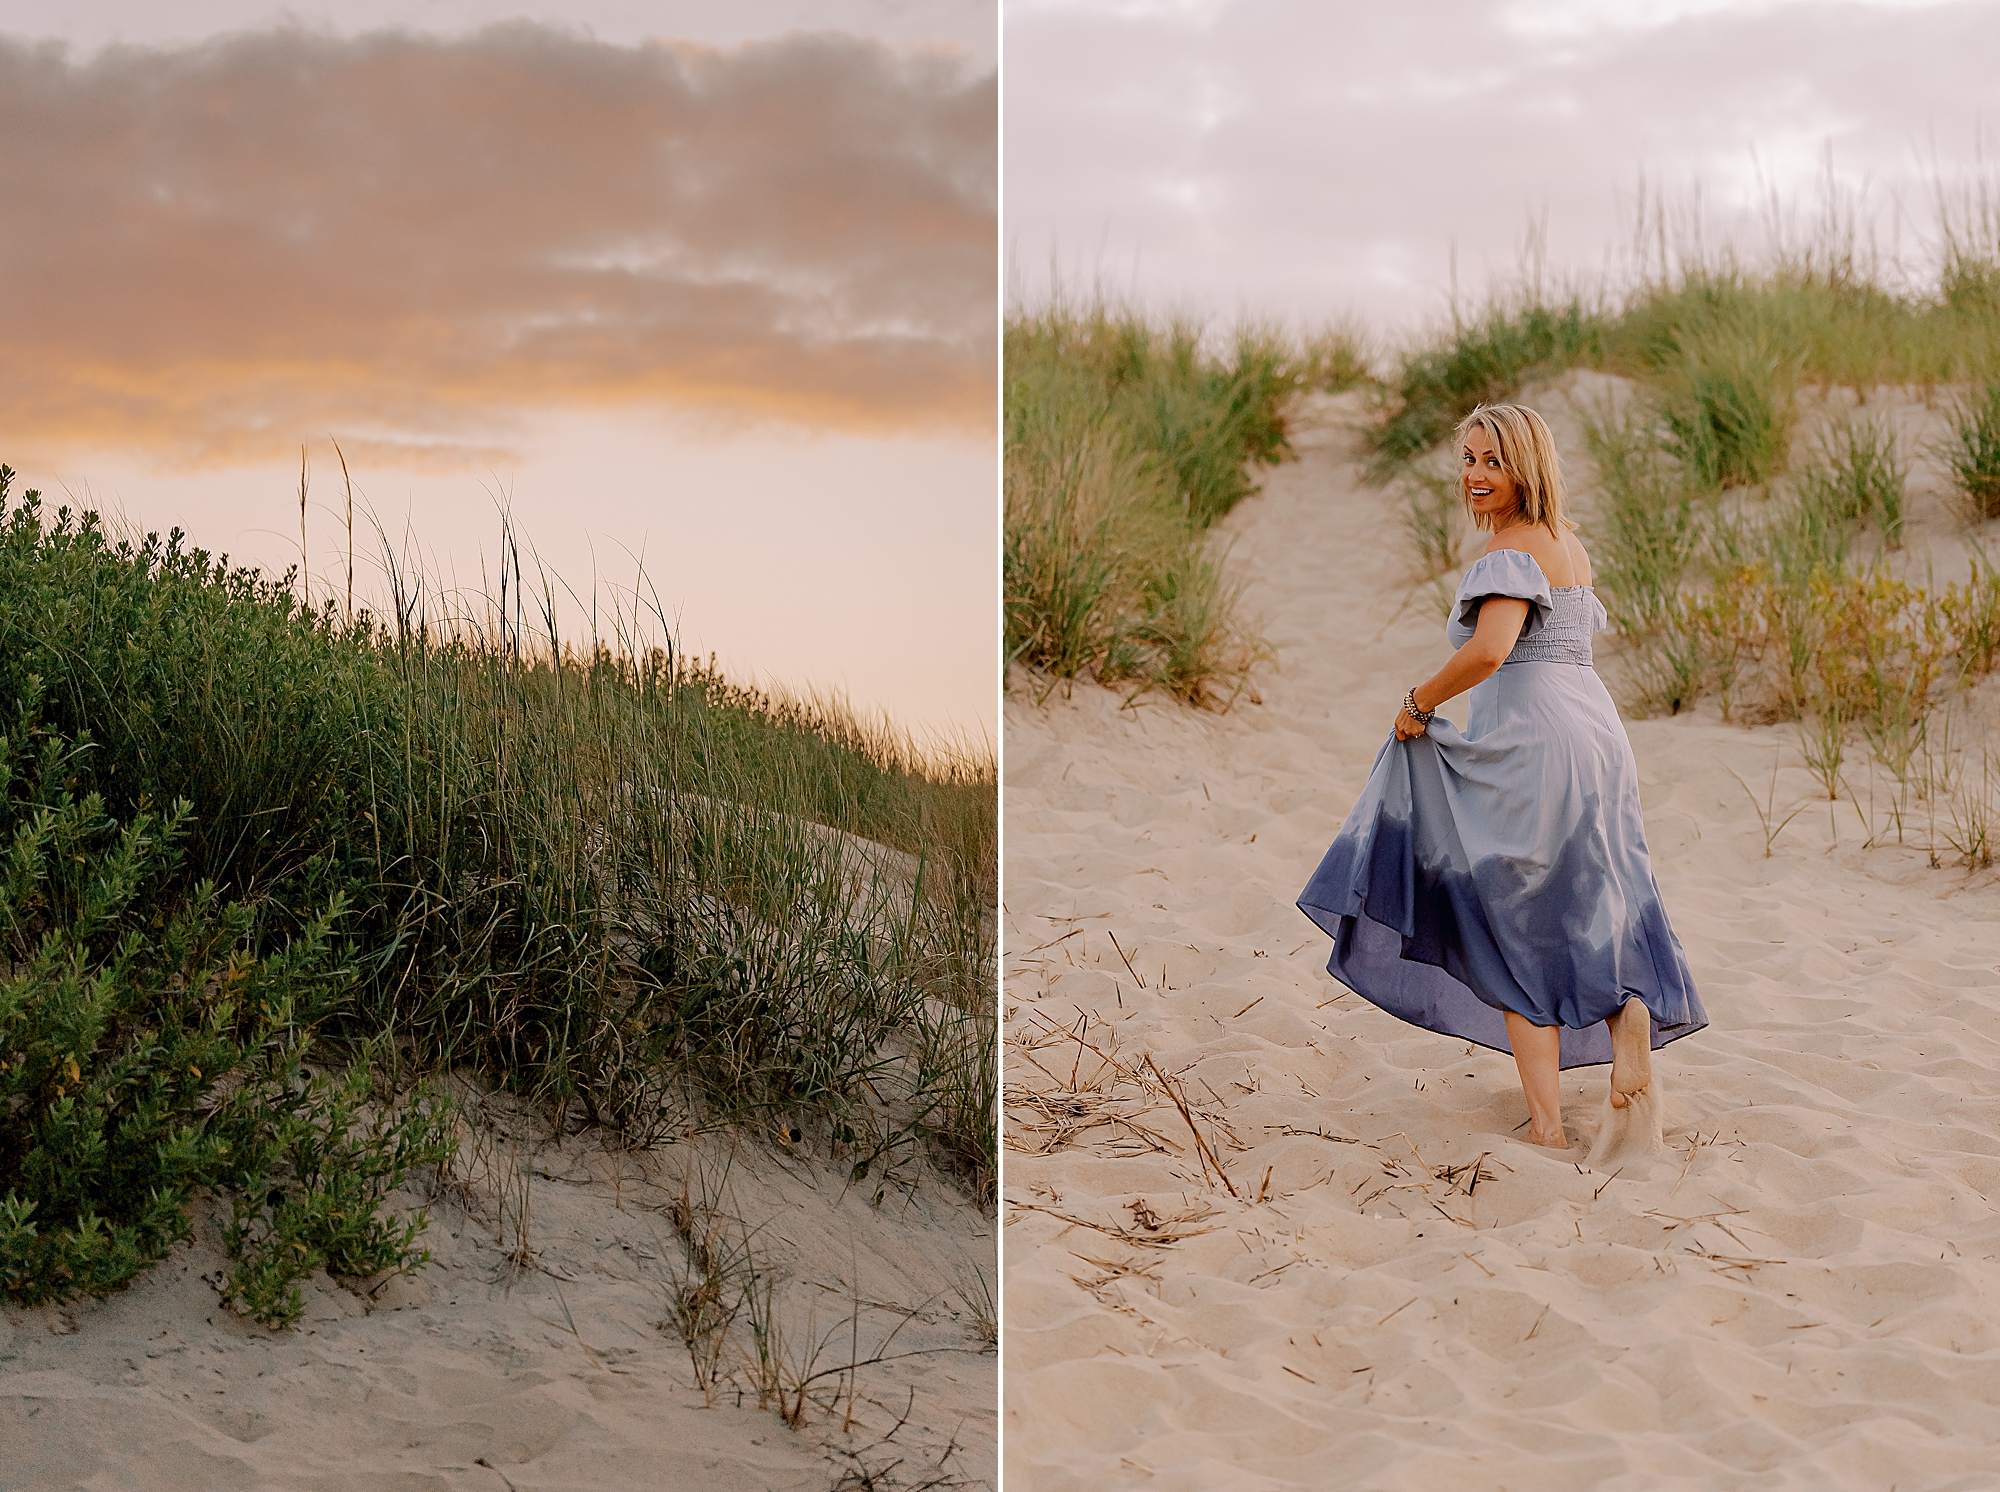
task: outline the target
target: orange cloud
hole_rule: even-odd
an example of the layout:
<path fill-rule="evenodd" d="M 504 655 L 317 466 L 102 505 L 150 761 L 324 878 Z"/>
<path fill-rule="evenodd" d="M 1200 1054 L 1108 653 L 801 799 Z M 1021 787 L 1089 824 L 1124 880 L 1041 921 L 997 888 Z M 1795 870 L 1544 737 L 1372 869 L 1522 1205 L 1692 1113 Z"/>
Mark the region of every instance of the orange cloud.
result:
<path fill-rule="evenodd" d="M 13 441 L 139 445 L 199 462 L 260 458 L 329 429 L 352 432 L 376 450 L 490 455 L 533 408 L 648 403 L 839 429 L 985 428 L 992 414 L 995 319 L 997 88 L 950 60 L 836 35 L 802 35 L 725 52 L 664 44 L 625 49 L 522 23 L 447 41 L 389 32 L 348 39 L 293 29 L 234 36 L 184 50 L 112 49 L 79 66 L 58 49 L 0 40 L 0 386 L 0 434 Z"/>

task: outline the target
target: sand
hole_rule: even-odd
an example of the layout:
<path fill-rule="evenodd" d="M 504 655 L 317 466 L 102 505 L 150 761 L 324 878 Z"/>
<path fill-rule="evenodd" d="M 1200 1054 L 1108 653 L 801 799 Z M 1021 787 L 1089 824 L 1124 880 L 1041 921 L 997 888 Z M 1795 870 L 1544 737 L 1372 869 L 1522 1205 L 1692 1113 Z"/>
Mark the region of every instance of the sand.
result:
<path fill-rule="evenodd" d="M 1003 1435 L 1008 1492 L 1119 1488 L 1964 1488 L 1993 1486 L 2000 1442 L 2000 910 L 1992 875 L 1932 866 L 1919 832 L 1864 850 L 1866 804 L 1814 802 L 1792 727 L 1725 725 L 1710 705 L 1678 718 L 1629 720 L 1657 875 L 1713 1024 L 1654 1055 L 1665 1094 L 1666 1152 L 1608 1175 L 1585 1170 L 1609 1068 L 1564 1075 L 1570 1155 L 1529 1147 L 1512 1059 L 1403 1025 L 1339 987 L 1324 970 L 1329 944 L 1292 905 L 1367 776 L 1402 692 L 1445 657 L 1438 603 L 1413 577 L 1394 507 L 1359 479 L 1354 405 L 1315 405 L 1289 464 L 1223 526 L 1279 660 L 1258 679 L 1259 701 L 1216 716 L 1085 686 L 1043 701 L 1010 687 L 1005 730 L 1006 1225 Z M 1964 571 L 1935 481 L 1912 510 L 1912 561 L 1935 552 L 1941 578 Z M 1767 855 L 1756 814 L 1730 768 L 1783 809 L 1807 802 Z M 1605 390 L 1577 377 L 1539 395 L 1574 450 L 1564 399 Z M 1905 429 L 1934 428 L 1936 412 L 1896 402 Z"/>
<path fill-rule="evenodd" d="M 997 1357 L 976 1321 L 993 1279 L 995 1220 L 938 1177 L 911 1171 L 904 1185 L 846 1187 L 846 1168 L 751 1137 L 706 1136 L 643 1153 L 606 1150 L 591 1133 L 554 1138 L 536 1116 L 499 1100 L 440 1196 L 421 1184 L 396 1199 L 406 1210 L 428 1202 L 432 1265 L 369 1296 L 320 1275 L 294 1331 L 269 1332 L 220 1307 L 212 1281 L 227 1267 L 213 1209 L 202 1214 L 197 1239 L 120 1295 L 64 1308 L 0 1309 L 0 1489 L 11 1492 L 275 1489 L 477 1490 L 715 1488 L 722 1492 L 824 1492 L 831 1487 L 996 1484 Z M 747 1318 L 739 1318 L 720 1359 L 727 1376 L 704 1393 L 683 1339 L 661 1325 L 689 1257 L 671 1218 L 682 1184 L 728 1245 L 744 1233 L 773 1282 L 780 1358 L 795 1372 L 911 1352 L 858 1370 L 817 1379 L 799 1428 L 756 1401 Z M 524 1200 L 528 1256 L 513 1259 Z"/>

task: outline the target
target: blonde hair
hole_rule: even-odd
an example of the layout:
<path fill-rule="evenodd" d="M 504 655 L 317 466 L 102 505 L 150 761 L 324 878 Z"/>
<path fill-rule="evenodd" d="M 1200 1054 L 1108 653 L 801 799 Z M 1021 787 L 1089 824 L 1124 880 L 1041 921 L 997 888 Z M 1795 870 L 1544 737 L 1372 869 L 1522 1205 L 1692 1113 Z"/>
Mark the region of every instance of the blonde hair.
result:
<path fill-rule="evenodd" d="M 1560 539 L 1562 527 L 1575 527 L 1563 514 L 1564 490 L 1559 454 L 1552 432 L 1538 412 L 1511 404 L 1481 404 L 1459 422 L 1454 432 L 1454 443 L 1461 445 L 1474 427 L 1487 431 L 1503 470 L 1513 479 L 1517 490 L 1520 514 L 1526 522 L 1543 526 Z M 1474 513 L 1474 525 L 1483 530 L 1491 528 L 1491 517 Z"/>

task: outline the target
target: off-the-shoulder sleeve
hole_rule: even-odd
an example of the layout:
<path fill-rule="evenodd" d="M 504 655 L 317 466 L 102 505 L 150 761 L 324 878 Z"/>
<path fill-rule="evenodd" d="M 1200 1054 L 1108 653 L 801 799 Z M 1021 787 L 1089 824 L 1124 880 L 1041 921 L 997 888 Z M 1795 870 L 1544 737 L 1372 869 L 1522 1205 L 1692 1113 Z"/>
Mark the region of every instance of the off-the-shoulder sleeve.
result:
<path fill-rule="evenodd" d="M 1549 582 L 1538 563 L 1526 552 L 1514 549 L 1500 549 L 1484 554 L 1472 565 L 1459 586 L 1455 620 L 1468 632 L 1474 629 L 1482 602 L 1489 597 L 1502 596 L 1529 601 L 1529 613 L 1518 636 L 1524 639 L 1543 629 L 1553 608 Z"/>

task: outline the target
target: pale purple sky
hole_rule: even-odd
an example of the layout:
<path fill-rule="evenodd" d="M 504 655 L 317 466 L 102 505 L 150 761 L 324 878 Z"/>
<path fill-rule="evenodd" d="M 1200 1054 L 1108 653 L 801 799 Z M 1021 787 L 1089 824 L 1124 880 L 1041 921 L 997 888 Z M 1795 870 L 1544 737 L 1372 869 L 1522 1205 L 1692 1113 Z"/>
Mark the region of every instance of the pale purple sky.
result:
<path fill-rule="evenodd" d="M 476 586 L 490 570 L 503 501 L 524 541 L 577 592 L 632 586 L 640 563 L 690 651 L 715 652 L 738 678 L 833 692 L 923 732 L 994 735 L 998 638 L 994 384 L 997 246 L 996 0 L 564 0 L 364 0 L 336 5 L 0 0 L 0 191 L 11 207 L 0 227 L 0 457 L 52 496 L 90 500 L 139 529 L 185 527 L 195 543 L 277 571 L 299 559 L 298 448 L 311 460 L 306 552 L 316 589 L 343 570 L 345 496 L 331 437 L 340 438 L 366 508 L 445 580 Z M 582 602 L 567 607 L 572 634 L 589 624 Z"/>
<path fill-rule="evenodd" d="M 1641 176 L 1687 210 L 1698 198 L 1708 233 L 1757 249 L 1761 229 L 1750 213 L 1774 186 L 1795 212 L 1812 209 L 1829 147 L 1842 190 L 1863 195 L 1884 247 L 1914 261 L 1927 249 L 1934 179 L 1960 184 L 1979 171 L 1980 132 L 2000 125 L 2000 6 L 1986 0 L 1365 0 L 1006 0 L 1003 219 L 1010 293 L 1044 295 L 1052 259 L 1069 285 L 1225 318 L 1241 313 L 1311 321 L 1351 311 L 1379 331 L 1431 323 L 1447 311 L 1455 245 L 1460 293 L 1475 299 L 1490 275 L 1516 272 L 1529 222 L 1545 221 L 1548 268 L 1594 275 L 1624 268 Z"/>

